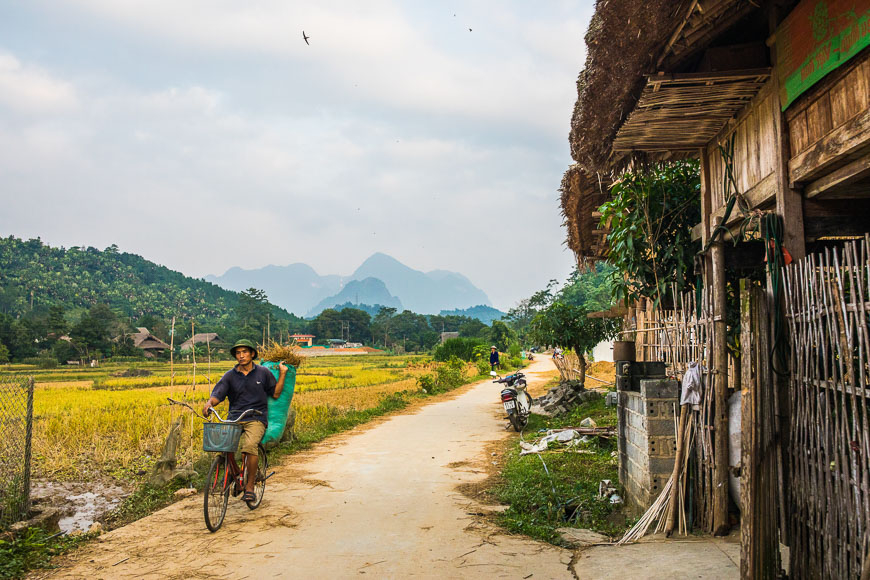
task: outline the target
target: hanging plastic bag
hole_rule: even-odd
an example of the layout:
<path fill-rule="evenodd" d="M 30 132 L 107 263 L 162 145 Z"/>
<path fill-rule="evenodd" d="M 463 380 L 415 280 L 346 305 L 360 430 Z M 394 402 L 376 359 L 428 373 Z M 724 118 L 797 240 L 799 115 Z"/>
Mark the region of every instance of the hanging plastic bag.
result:
<path fill-rule="evenodd" d="M 698 362 L 690 362 L 688 365 L 682 381 L 682 389 L 680 405 L 699 405 L 701 398 L 702 368 Z"/>

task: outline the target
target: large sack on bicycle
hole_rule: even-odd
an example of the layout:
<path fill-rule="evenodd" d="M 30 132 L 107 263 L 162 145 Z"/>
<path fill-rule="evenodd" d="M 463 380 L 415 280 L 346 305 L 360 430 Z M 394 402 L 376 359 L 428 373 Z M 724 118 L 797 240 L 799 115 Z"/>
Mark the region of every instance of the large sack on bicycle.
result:
<path fill-rule="evenodd" d="M 287 425 L 287 420 L 290 409 L 295 386 L 297 367 L 287 364 L 288 368 L 283 389 L 278 399 L 269 398 L 267 415 L 268 425 L 262 440 L 263 445 L 268 448 L 275 445 L 281 440 Z M 263 361 L 262 366 L 270 370 L 278 381 L 280 374 L 278 362 Z"/>

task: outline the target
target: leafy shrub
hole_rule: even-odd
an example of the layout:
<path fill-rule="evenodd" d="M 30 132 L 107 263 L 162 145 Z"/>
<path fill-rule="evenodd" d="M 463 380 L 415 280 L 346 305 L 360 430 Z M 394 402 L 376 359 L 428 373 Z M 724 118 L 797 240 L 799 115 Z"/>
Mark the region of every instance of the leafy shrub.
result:
<path fill-rule="evenodd" d="M 57 360 L 52 356 L 41 355 L 36 357 L 29 357 L 22 360 L 23 364 L 33 365 L 39 368 L 56 368 L 58 364 Z"/>
<path fill-rule="evenodd" d="M 446 392 L 461 386 L 465 381 L 466 363 L 457 357 L 451 357 L 449 361 L 438 365 L 435 370 L 434 374 L 425 374 L 417 378 L 418 385 L 428 394 L 434 394 Z"/>
<path fill-rule="evenodd" d="M 416 380 L 419 387 L 426 393 L 433 393 L 435 389 L 435 377 L 432 373 L 418 376 Z"/>
<path fill-rule="evenodd" d="M 488 345 L 484 344 L 479 344 L 473 348 L 471 360 L 475 361 L 484 360 L 488 365 L 488 360 L 490 349 Z"/>
<path fill-rule="evenodd" d="M 446 340 L 434 350 L 433 359 L 439 362 L 449 361 L 452 358 L 457 358 L 461 360 L 471 362 L 474 358 L 475 348 L 482 345 L 486 348 L 482 340 L 475 338 L 451 338 Z"/>
<path fill-rule="evenodd" d="M 521 356 L 522 348 L 518 342 L 512 342 L 508 348 L 508 353 L 511 358 L 519 357 Z"/>
<path fill-rule="evenodd" d="M 488 361 L 489 360 L 479 359 L 476 363 L 477 370 L 480 375 L 487 375 L 491 371 L 491 367 Z"/>
<path fill-rule="evenodd" d="M 641 296 L 653 299 L 656 303 L 676 285 L 678 292 L 691 287 L 694 281 L 694 259 L 701 243 L 692 241 L 691 229 L 701 218 L 700 195 L 700 169 L 697 159 L 663 164 L 623 174 L 611 188 L 612 199 L 600 207 L 602 224 L 607 223 L 612 231 L 607 235 L 608 263 L 616 267 L 611 280 L 615 299 L 634 300 Z"/>

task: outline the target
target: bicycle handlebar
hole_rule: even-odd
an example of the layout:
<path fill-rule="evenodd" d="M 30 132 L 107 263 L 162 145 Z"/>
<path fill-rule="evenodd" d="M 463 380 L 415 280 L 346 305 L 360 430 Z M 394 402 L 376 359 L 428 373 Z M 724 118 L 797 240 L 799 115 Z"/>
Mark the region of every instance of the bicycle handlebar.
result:
<path fill-rule="evenodd" d="M 217 411 L 212 406 L 210 409 L 220 423 L 237 423 L 250 414 L 258 416 L 262 415 L 261 411 L 253 409 L 249 409 L 245 411 L 235 420 L 226 420 L 222 419 Z M 167 398 L 170 403 L 186 407 L 192 411 L 195 415 L 200 416 L 198 412 L 186 402 L 177 401 L 171 398 Z"/>

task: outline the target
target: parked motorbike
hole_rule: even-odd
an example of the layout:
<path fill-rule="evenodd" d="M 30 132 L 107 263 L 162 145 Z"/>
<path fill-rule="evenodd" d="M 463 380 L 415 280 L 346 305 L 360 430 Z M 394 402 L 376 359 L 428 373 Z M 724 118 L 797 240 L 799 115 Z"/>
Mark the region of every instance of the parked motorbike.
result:
<path fill-rule="evenodd" d="M 490 375 L 497 378 L 492 383 L 504 384 L 505 388 L 501 392 L 501 399 L 508 418 L 515 431 L 519 432 L 526 426 L 532 401 L 530 396 L 526 390 L 527 384 L 524 373 L 518 371 L 511 375 L 502 378 L 493 370 Z"/>

